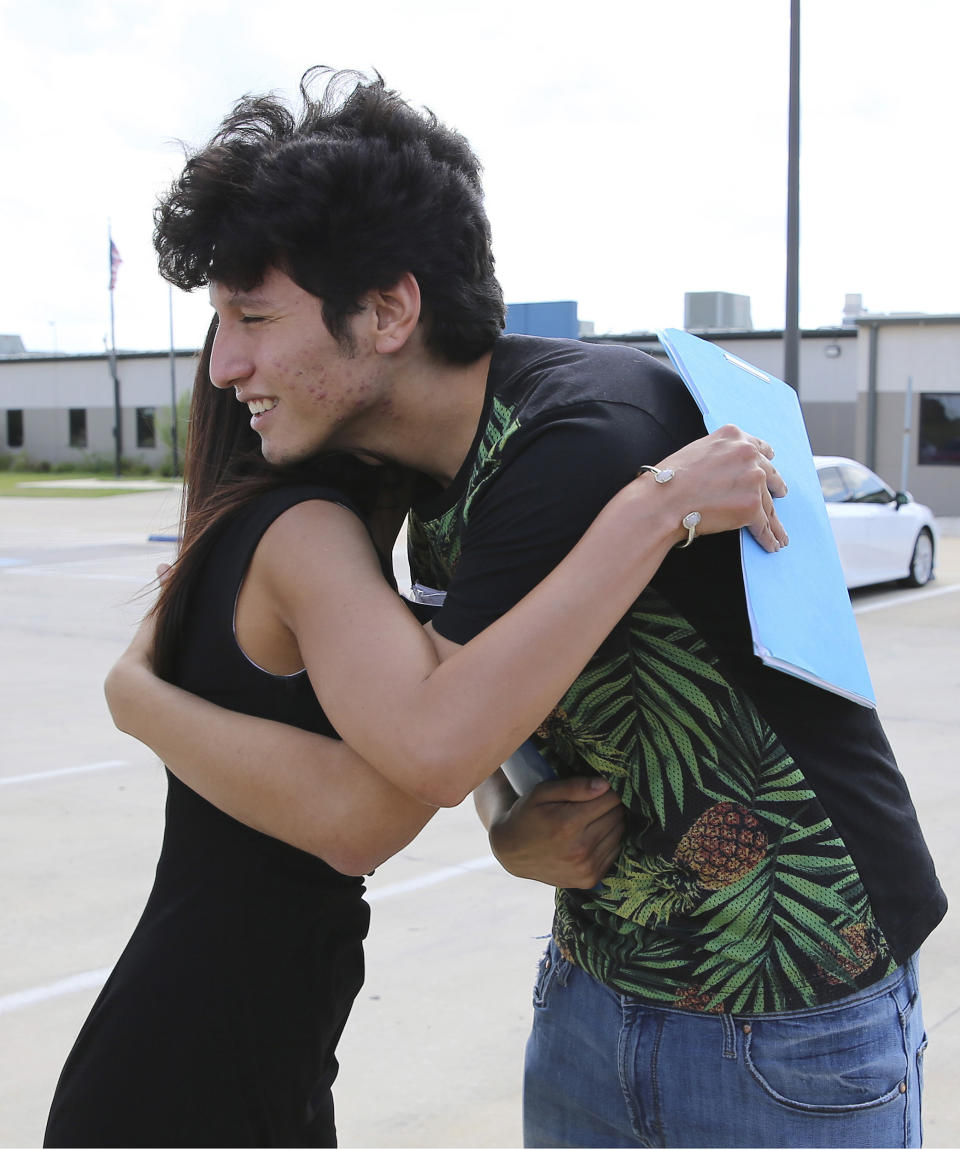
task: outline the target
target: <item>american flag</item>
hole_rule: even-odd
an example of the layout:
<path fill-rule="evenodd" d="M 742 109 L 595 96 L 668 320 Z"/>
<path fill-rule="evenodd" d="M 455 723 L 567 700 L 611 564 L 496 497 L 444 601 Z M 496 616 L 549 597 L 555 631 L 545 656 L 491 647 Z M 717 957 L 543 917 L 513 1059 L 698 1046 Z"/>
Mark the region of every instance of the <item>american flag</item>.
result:
<path fill-rule="evenodd" d="M 114 291 L 118 266 L 123 262 L 116 246 L 112 239 L 110 241 L 110 273 L 109 290 Z"/>

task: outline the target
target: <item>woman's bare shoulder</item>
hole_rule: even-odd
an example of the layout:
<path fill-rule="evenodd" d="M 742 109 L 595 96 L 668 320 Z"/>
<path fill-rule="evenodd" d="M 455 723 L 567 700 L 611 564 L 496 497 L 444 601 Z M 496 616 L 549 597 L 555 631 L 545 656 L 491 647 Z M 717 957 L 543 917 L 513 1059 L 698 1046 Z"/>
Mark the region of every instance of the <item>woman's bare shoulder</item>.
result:
<path fill-rule="evenodd" d="M 297 503 L 277 516 L 264 533 L 257 548 L 253 564 L 263 578 L 286 597 L 299 595 L 309 585 L 313 595 L 369 574 L 382 581 L 380 565 L 367 528 L 355 512 L 344 505 L 328 499 L 309 499 Z M 324 580 L 321 588 L 317 583 L 318 578 Z"/>

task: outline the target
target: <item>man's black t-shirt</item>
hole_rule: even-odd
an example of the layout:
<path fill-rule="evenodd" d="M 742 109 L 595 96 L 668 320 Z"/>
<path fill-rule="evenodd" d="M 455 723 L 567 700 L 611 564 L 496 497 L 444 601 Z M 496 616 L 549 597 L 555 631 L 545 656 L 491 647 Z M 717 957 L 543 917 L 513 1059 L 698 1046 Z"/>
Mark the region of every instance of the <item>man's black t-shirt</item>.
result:
<path fill-rule="evenodd" d="M 558 890 L 554 934 L 567 956 L 606 984 L 649 1001 L 691 1009 L 760 1013 L 819 1005 L 871 984 L 911 955 L 945 912 L 945 903 L 905 785 L 875 712 L 764 666 L 752 651 L 736 533 L 701 537 L 688 549 L 674 551 L 534 737 L 558 775 L 597 772 L 609 778 L 629 810 L 629 829 L 620 858 L 596 891 Z M 637 473 L 706 431 L 686 388 L 671 369 L 633 348 L 505 335 L 495 345 L 484 412 L 470 453 L 449 488 L 419 500 L 410 526 L 413 579 L 448 592 L 433 626 L 453 642 L 466 642 L 515 604 L 565 556 L 607 500 Z M 783 586 L 785 611 L 795 589 Z"/>

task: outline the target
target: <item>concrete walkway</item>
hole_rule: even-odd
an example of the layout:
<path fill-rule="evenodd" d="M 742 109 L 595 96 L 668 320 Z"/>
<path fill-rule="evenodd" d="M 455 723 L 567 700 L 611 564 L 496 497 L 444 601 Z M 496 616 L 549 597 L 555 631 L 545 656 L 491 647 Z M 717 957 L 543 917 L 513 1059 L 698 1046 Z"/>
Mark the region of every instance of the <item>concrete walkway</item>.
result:
<path fill-rule="evenodd" d="M 48 489 L 52 491 L 70 489 L 91 491 L 124 489 L 133 492 L 160 491 L 180 488 L 180 482 L 173 480 L 151 479 L 136 479 L 123 476 L 114 478 L 82 478 L 34 481 L 23 481 L 16 486 L 28 489 Z"/>

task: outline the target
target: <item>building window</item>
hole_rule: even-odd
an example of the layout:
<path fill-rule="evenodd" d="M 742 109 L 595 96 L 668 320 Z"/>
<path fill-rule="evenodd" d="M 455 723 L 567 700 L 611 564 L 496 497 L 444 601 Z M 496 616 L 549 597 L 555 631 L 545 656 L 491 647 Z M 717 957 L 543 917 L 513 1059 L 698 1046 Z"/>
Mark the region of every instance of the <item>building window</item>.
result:
<path fill-rule="evenodd" d="M 918 447 L 918 464 L 947 464 L 960 465 L 960 393 L 926 393 L 920 395 L 920 413 Z"/>
<path fill-rule="evenodd" d="M 87 448 L 87 414 L 86 409 L 69 409 L 69 446 L 83 449 Z"/>
<path fill-rule="evenodd" d="M 155 408 L 151 407 L 136 408 L 137 448 L 152 448 L 156 446 L 156 429 Z"/>
<path fill-rule="evenodd" d="M 19 448 L 23 446 L 24 440 L 24 426 L 23 411 L 10 409 L 6 413 L 6 441 L 9 448 Z"/>

